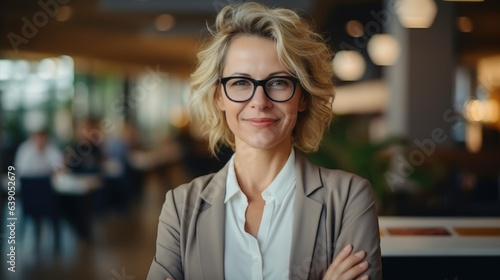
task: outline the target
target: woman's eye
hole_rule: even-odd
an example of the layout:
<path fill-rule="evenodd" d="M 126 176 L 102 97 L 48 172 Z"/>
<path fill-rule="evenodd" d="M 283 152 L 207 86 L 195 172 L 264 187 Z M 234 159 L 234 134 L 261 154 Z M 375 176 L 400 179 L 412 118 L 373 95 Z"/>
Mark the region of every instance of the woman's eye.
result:
<path fill-rule="evenodd" d="M 276 87 L 286 87 L 290 85 L 290 82 L 288 80 L 280 79 L 276 79 L 278 80 L 274 80 L 270 81 L 269 86 Z"/>
<path fill-rule="evenodd" d="M 230 85 L 233 86 L 248 86 L 250 84 L 249 81 L 245 80 L 234 80 L 236 81 L 231 81 Z"/>

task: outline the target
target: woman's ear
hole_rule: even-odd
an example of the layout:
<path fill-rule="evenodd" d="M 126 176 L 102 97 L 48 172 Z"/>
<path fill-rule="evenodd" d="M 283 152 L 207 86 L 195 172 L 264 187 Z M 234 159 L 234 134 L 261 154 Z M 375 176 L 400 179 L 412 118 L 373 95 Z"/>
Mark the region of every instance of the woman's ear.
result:
<path fill-rule="evenodd" d="M 225 111 L 225 106 L 222 93 L 221 88 L 220 86 L 217 86 L 214 97 L 216 102 L 216 104 L 219 110 L 224 111 Z"/>
<path fill-rule="evenodd" d="M 298 111 L 300 112 L 305 112 L 308 106 L 308 101 L 306 97 L 304 92 L 302 90 L 301 95 L 301 97 L 299 102 Z"/>

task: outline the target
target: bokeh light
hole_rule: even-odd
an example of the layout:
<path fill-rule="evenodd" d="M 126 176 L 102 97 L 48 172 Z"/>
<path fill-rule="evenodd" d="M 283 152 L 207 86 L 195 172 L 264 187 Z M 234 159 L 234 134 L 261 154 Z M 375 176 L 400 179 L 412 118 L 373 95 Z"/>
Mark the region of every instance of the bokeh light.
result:
<path fill-rule="evenodd" d="M 73 13 L 73 9 L 69 6 L 62 6 L 59 8 L 59 12 L 56 14 L 55 19 L 60 22 L 64 22 L 69 20 L 72 17 Z"/>
<path fill-rule="evenodd" d="M 175 24 L 175 20 L 173 16 L 169 14 L 162 14 L 157 17 L 155 21 L 155 26 L 158 31 L 167 31 L 171 29 L 174 25 Z"/>
<path fill-rule="evenodd" d="M 457 18 L 457 26 L 458 30 L 465 33 L 469 33 L 473 31 L 473 24 L 470 18 L 465 16 L 462 16 Z"/>
<path fill-rule="evenodd" d="M 341 79 L 345 81 L 355 81 L 360 79 L 364 75 L 366 68 L 366 64 L 364 59 L 360 53 L 356 51 L 345 50 L 337 52 L 333 60 L 333 66 L 336 76 Z"/>
<path fill-rule="evenodd" d="M 373 62 L 377 65 L 386 66 L 393 65 L 397 60 L 399 56 L 400 52 L 400 47 L 398 41 L 392 35 L 386 34 L 378 34 L 373 36 L 368 43 L 367 49 L 370 57 Z"/>
<path fill-rule="evenodd" d="M 347 22 L 346 27 L 346 32 L 352 37 L 359 37 L 363 36 L 364 32 L 364 28 L 362 24 L 359 21 L 355 20 L 351 20 Z"/>
<path fill-rule="evenodd" d="M 407 28 L 429 28 L 432 24 L 436 16 L 437 12 L 437 7 L 436 3 L 432 0 L 398 0 L 396 5 L 398 8 L 398 17 L 402 25 Z"/>

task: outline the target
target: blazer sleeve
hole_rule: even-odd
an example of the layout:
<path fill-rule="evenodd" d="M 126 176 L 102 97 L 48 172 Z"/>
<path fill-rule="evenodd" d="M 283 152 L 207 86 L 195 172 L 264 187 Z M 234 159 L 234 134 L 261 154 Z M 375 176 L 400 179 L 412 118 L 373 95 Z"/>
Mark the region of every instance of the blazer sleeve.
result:
<path fill-rule="evenodd" d="M 369 275 L 371 280 L 378 280 L 382 279 L 382 269 L 380 245 L 380 238 L 378 222 L 378 217 L 371 184 L 365 179 L 360 180 L 353 180 L 352 184 L 349 189 L 346 202 L 343 206 L 341 226 L 340 232 L 338 236 L 335 248 L 334 256 L 337 256 L 340 251 L 348 244 L 353 245 L 353 253 L 363 249 L 366 253 L 365 259 L 369 264 L 369 269 L 364 273 Z"/>
<path fill-rule="evenodd" d="M 173 189 L 167 192 L 165 201 L 163 205 L 159 219 L 156 246 L 156 253 L 147 276 L 147 280 L 166 280 L 167 277 L 177 280 L 183 280 L 184 278 L 182 267 L 180 231 L 180 219 L 173 192 Z"/>

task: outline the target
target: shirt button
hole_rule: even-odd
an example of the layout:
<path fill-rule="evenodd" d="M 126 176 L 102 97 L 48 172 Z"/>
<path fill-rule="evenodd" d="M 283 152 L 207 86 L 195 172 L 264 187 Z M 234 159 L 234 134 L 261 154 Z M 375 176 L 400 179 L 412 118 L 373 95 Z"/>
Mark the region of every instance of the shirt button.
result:
<path fill-rule="evenodd" d="M 267 199 L 271 196 L 270 195 L 268 192 L 264 192 L 263 194 L 263 198 L 266 199 Z"/>

